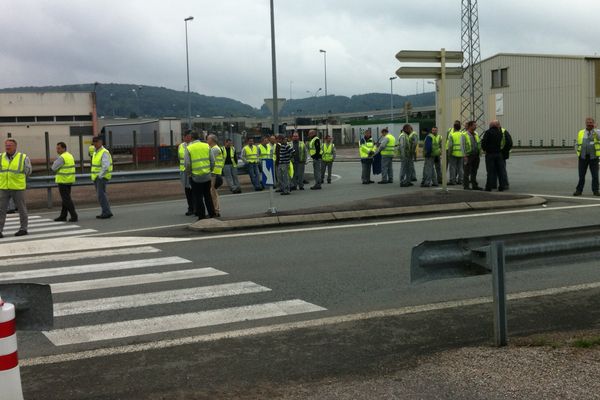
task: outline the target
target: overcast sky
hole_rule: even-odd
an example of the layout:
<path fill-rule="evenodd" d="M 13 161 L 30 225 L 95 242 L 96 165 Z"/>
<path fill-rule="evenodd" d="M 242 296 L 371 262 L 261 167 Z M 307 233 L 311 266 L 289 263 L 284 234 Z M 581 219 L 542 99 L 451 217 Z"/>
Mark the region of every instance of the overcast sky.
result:
<path fill-rule="evenodd" d="M 102 0 L 0 0 L 2 8 L 0 14 L 0 87 L 56 85 L 98 81 L 162 86 L 178 90 L 186 89 L 185 40 L 184 17 L 195 16 L 188 26 L 190 54 L 190 90 L 206 95 L 232 97 L 259 108 L 266 97 L 272 97 L 271 74 L 269 0 Z M 328 94 L 349 95 L 375 92 L 389 93 L 389 79 L 400 65 L 393 56 L 401 49 L 437 49 L 460 50 L 460 0 L 275 0 L 275 15 L 279 96 L 289 98 L 291 81 L 293 98 L 307 97 L 324 86 L 323 49 L 327 51 Z M 592 55 L 600 52 L 598 28 L 600 0 L 559 0 L 481 0 L 479 4 L 482 58 L 486 58 L 499 52 L 515 52 Z M 422 80 L 398 80 L 394 81 L 394 92 L 405 95 L 422 91 Z M 426 85 L 427 92 L 434 88 Z"/>

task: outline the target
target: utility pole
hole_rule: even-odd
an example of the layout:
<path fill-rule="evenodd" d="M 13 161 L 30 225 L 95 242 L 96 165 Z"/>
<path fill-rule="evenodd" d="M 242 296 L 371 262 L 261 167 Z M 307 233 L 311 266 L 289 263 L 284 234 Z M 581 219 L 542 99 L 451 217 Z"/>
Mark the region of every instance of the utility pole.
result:
<path fill-rule="evenodd" d="M 462 0 L 461 15 L 461 49 L 464 55 L 462 66 L 464 72 L 461 89 L 461 117 L 463 123 L 470 120 L 475 120 L 478 126 L 483 126 L 483 84 L 481 66 L 480 37 L 479 31 L 478 8 L 477 0 Z"/>

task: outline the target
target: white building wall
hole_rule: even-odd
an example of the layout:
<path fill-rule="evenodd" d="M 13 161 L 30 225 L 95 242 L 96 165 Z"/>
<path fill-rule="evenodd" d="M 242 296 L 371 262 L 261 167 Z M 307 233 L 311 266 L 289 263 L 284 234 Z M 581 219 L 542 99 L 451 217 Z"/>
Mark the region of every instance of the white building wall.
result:
<path fill-rule="evenodd" d="M 564 140 L 565 146 L 571 146 L 577 131 L 582 128 L 586 116 L 596 117 L 594 85 L 594 59 L 579 57 L 500 54 L 482 62 L 483 89 L 484 95 L 484 127 L 480 127 L 480 131 L 484 130 L 492 119 L 499 119 L 503 127 L 510 131 L 516 146 L 520 139 L 521 146 L 551 146 L 552 142 L 557 146 L 561 146 Z M 460 119 L 460 80 L 449 81 L 447 98 L 449 102 L 452 119 Z M 508 68 L 508 86 L 500 88 L 492 88 L 492 70 Z M 503 95 L 503 112 L 501 116 L 496 113 L 496 95 Z"/>

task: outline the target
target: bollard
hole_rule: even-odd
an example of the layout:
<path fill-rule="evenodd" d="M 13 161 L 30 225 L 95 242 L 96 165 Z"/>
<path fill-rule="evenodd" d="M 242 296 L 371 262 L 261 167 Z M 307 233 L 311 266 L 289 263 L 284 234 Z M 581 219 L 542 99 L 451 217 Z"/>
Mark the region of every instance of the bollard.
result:
<path fill-rule="evenodd" d="M 15 308 L 13 304 L 5 303 L 0 297 L 0 387 L 2 400 L 23 400 L 19 366 L 18 365 L 17 345 L 15 315 Z"/>

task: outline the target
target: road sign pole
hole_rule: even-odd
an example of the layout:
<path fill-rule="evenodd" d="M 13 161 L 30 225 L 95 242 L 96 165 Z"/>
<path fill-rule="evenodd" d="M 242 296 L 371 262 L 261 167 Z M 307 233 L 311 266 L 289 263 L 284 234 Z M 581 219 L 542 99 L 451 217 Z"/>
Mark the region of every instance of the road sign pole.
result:
<path fill-rule="evenodd" d="M 446 89 L 446 53 L 445 48 L 441 48 L 441 75 L 440 80 L 438 108 L 440 117 L 439 119 L 441 126 L 437 131 L 441 131 L 442 137 L 442 191 L 447 192 L 447 151 L 446 147 L 447 135 L 446 101 L 445 95 Z"/>

